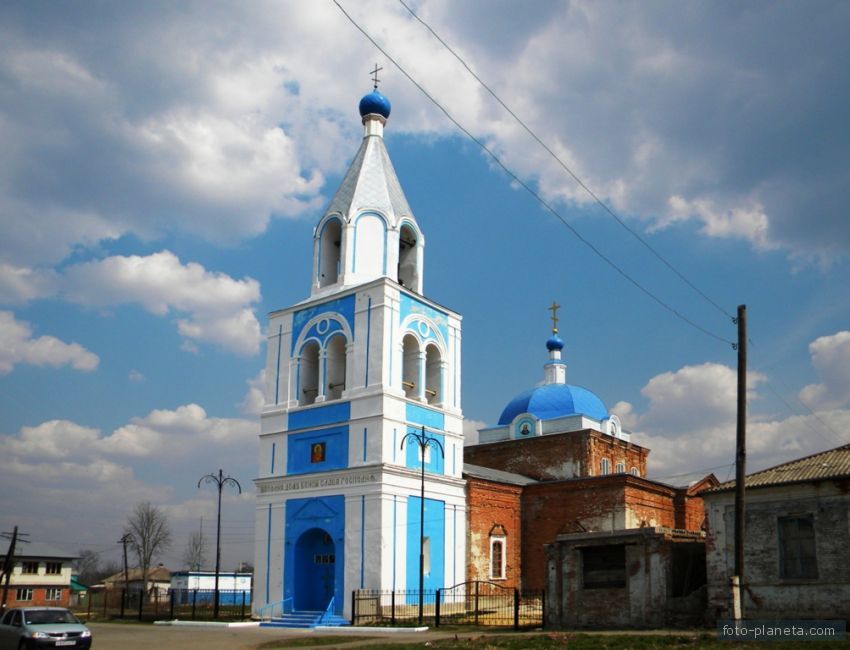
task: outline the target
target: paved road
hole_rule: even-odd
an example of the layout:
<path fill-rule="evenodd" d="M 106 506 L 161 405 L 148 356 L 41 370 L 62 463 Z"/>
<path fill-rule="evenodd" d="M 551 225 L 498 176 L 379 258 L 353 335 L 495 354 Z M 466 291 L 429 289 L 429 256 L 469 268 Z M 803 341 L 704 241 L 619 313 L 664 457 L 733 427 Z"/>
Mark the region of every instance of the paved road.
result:
<path fill-rule="evenodd" d="M 93 650 L 182 650 L 186 649 L 213 650 L 254 650 L 264 643 L 275 640 L 312 636 L 313 631 L 255 627 L 239 628 L 166 626 L 122 623 L 87 623 L 93 633 Z M 446 636 L 444 632 L 430 632 L 415 634 L 387 634 L 381 638 L 385 641 L 425 641 Z M 359 644 L 348 639 L 344 645 L 349 648 Z M 322 650 L 332 648 L 336 646 L 321 646 Z"/>

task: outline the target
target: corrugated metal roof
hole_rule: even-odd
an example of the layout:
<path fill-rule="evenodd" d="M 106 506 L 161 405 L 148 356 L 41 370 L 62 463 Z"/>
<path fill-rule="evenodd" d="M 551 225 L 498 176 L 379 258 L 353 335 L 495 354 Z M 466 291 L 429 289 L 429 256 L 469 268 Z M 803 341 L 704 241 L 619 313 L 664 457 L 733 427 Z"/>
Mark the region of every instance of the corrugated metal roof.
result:
<path fill-rule="evenodd" d="M 816 481 L 839 478 L 850 478 L 850 443 L 830 450 L 818 453 L 751 474 L 746 476 L 745 487 L 760 487 L 808 481 Z M 704 492 L 708 493 L 732 490 L 735 486 L 734 479 Z"/>

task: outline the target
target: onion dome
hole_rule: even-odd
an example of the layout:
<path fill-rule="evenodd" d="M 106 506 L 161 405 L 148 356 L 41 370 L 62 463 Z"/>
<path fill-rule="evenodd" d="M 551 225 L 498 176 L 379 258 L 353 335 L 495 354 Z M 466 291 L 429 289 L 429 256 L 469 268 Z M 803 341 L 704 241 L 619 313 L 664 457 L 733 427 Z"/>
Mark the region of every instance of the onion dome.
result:
<path fill-rule="evenodd" d="M 553 336 L 548 339 L 546 343 L 546 347 L 548 351 L 562 350 L 564 346 L 563 340 L 558 337 L 557 334 L 553 334 Z"/>
<path fill-rule="evenodd" d="M 377 90 L 374 90 L 366 95 L 360 100 L 359 107 L 359 112 L 362 118 L 370 114 L 377 114 L 386 119 L 389 117 L 391 110 L 391 103 L 384 95 Z"/>
<path fill-rule="evenodd" d="M 582 415 L 600 421 L 610 417 L 607 409 L 602 401 L 596 394 L 582 387 L 566 384 L 548 384 L 532 388 L 521 393 L 512 399 L 503 410 L 497 424 L 502 425 L 511 423 L 515 417 L 521 414 L 528 413 L 541 420 L 547 420 L 575 415 Z"/>

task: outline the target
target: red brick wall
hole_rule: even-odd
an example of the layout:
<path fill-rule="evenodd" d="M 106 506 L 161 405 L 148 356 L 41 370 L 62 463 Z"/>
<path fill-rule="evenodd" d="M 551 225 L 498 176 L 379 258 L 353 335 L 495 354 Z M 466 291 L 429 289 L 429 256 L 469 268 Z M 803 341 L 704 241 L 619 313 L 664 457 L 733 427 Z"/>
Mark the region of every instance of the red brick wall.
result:
<path fill-rule="evenodd" d="M 15 607 L 19 606 L 23 607 L 30 606 L 46 606 L 69 607 L 70 589 L 66 586 L 56 585 L 62 588 L 61 597 L 59 600 L 47 600 L 46 597 L 48 587 L 41 585 L 35 586 L 10 584 L 7 599 L 7 608 Z M 24 601 L 18 601 L 16 597 L 18 588 L 31 588 L 33 593 L 32 600 Z"/>
<path fill-rule="evenodd" d="M 490 560 L 490 536 L 495 526 L 500 526 L 504 529 L 506 540 L 506 560 L 505 579 L 496 581 L 506 587 L 519 587 L 521 583 L 521 565 L 520 542 L 521 525 L 520 510 L 522 487 L 496 483 L 473 477 L 467 476 L 468 531 L 467 536 L 467 580 L 490 580 L 489 564 Z"/>
<path fill-rule="evenodd" d="M 523 541 L 522 559 L 523 569 L 523 588 L 532 590 L 543 589 L 545 585 L 545 544 L 552 542 L 559 533 L 582 532 L 581 521 L 586 528 L 588 520 L 604 518 L 624 507 L 623 491 L 619 480 L 607 477 L 602 479 L 563 481 L 526 486 L 522 502 L 523 508 L 522 519 Z"/>
<path fill-rule="evenodd" d="M 525 487 L 522 500 L 522 519 L 523 541 L 522 557 L 523 575 L 522 587 L 526 589 L 542 589 L 545 585 L 545 544 L 553 542 L 558 534 L 589 531 L 610 530 L 624 527 L 622 522 L 630 520 L 637 524 L 645 521 L 647 526 L 673 527 L 675 522 L 674 489 L 664 487 L 636 477 L 622 474 L 530 485 Z M 627 509 L 630 513 L 629 517 L 624 516 Z"/>
<path fill-rule="evenodd" d="M 693 531 L 700 531 L 705 518 L 704 503 L 701 497 L 687 494 L 687 490 L 683 489 L 677 491 L 675 500 L 676 516 L 676 528 Z"/>
<path fill-rule="evenodd" d="M 627 506 L 632 514 L 634 526 L 660 527 L 675 528 L 675 508 L 674 504 L 675 490 L 646 482 L 628 481 L 624 487 Z"/>
<path fill-rule="evenodd" d="M 610 472 L 615 474 L 618 463 L 623 462 L 625 473 L 630 473 L 632 467 L 637 468 L 640 477 L 646 477 L 646 465 L 649 449 L 640 446 L 608 435 L 593 431 L 587 431 L 588 465 L 591 471 L 585 475 L 596 476 L 601 475 L 601 460 L 606 457 L 609 461 Z"/>
<path fill-rule="evenodd" d="M 617 462 L 624 461 L 626 473 L 634 466 L 638 469 L 641 476 L 646 476 L 646 461 L 649 450 L 638 445 L 587 429 L 578 431 L 540 436 L 521 440 L 512 440 L 466 447 L 464 451 L 465 462 L 477 465 L 516 473 L 540 480 L 557 480 L 600 475 L 600 460 L 604 457 L 610 459 L 610 472 L 615 472 Z"/>

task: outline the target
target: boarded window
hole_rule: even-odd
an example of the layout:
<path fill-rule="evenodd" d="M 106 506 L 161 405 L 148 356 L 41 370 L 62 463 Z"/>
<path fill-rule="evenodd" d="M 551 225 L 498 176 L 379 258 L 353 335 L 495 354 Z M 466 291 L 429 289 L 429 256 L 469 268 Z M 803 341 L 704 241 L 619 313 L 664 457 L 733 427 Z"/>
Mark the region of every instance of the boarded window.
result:
<path fill-rule="evenodd" d="M 626 586 L 626 576 L 625 545 L 611 545 L 607 546 L 588 547 L 581 549 L 583 572 L 583 589 L 609 588 L 621 588 Z"/>
<path fill-rule="evenodd" d="M 815 537 L 813 517 L 809 515 L 801 517 L 782 517 L 778 518 L 780 566 L 780 577 L 789 579 L 802 578 L 818 578 Z"/>

